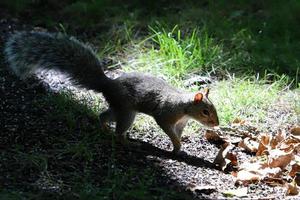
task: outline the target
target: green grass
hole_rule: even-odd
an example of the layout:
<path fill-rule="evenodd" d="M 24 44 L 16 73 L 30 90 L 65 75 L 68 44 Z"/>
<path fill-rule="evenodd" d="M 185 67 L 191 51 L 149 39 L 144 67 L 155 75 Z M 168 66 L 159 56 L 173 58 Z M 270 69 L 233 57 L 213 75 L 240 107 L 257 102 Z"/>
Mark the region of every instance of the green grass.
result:
<path fill-rule="evenodd" d="M 27 0 L 16 0 L 12 1 L 8 0 L 4 0 L 0 2 L 0 5 L 3 6 L 7 7 L 8 9 L 16 14 L 21 12 L 24 11 L 24 10 L 29 8 L 32 2 L 33 1 Z"/>
<path fill-rule="evenodd" d="M 180 86 L 182 80 L 186 78 L 189 74 L 196 73 L 202 74 L 208 71 L 215 71 L 224 69 L 224 67 L 230 60 L 224 51 L 223 52 L 222 44 L 218 44 L 207 34 L 206 30 L 202 30 L 194 29 L 188 32 L 182 32 L 180 28 L 176 26 L 171 29 L 167 30 L 159 24 L 156 28 L 149 27 L 148 29 L 150 34 L 148 37 L 138 40 L 131 41 L 131 43 L 123 48 L 124 53 L 112 57 L 123 64 L 123 68 L 127 71 L 140 71 L 149 73 L 164 77 L 174 84 Z M 101 51 L 100 55 L 103 55 Z"/>
<path fill-rule="evenodd" d="M 3 200 L 19 200 L 24 199 L 24 195 L 23 197 L 22 192 L 15 191 L 11 191 L 2 189 L 0 189 L 0 199 Z"/>
<path fill-rule="evenodd" d="M 278 101 L 280 97 L 286 82 L 283 80 L 279 80 L 271 84 L 266 84 L 264 81 L 256 80 L 255 81 L 247 79 L 233 78 L 234 79 L 223 81 L 217 82 L 213 88 L 214 91 L 211 96 L 211 99 L 215 102 L 222 124 L 227 124 L 238 118 L 244 119 L 253 123 L 258 124 L 265 122 L 266 115 L 270 108 Z"/>
<path fill-rule="evenodd" d="M 242 1 L 231 3 L 224 1 L 211 1 L 207 7 L 202 7 L 198 5 L 193 5 L 190 1 L 182 5 L 179 13 L 175 14 L 171 3 L 169 11 L 164 13 L 161 17 L 149 16 L 148 25 L 153 28 L 148 29 L 146 36 L 141 39 L 151 38 L 155 44 L 150 46 L 152 54 L 147 57 L 155 59 L 166 68 L 167 73 L 176 74 L 180 74 L 189 73 L 191 69 L 197 71 L 221 69 L 241 74 L 248 73 L 255 75 L 258 71 L 260 74 L 269 73 L 275 74 L 275 76 L 284 74 L 289 76 L 291 80 L 295 79 L 294 86 L 299 82 L 299 60 L 298 56 L 300 51 L 299 46 L 300 30 L 296 30 L 300 5 L 298 1 L 280 2 L 267 1 L 258 3 L 251 3 Z M 142 24 L 134 23 L 137 27 Z"/>
<path fill-rule="evenodd" d="M 291 80 L 295 79 L 295 87 L 299 82 L 300 31 L 298 27 L 299 23 L 300 2 L 296 0 L 291 0 L 287 2 L 270 0 L 258 2 L 238 1 L 211 1 L 207 2 L 185 1 L 160 1 L 155 3 L 135 1 L 109 1 L 105 0 L 85 1 L 80 0 L 66 1 L 54 1 L 43 3 L 39 1 L 14 1 L 5 1 L 1 2 L 3 8 L 13 11 L 17 15 L 24 16 L 31 10 L 32 23 L 43 25 L 60 30 L 61 23 L 68 32 L 75 35 L 83 29 L 87 32 L 96 33 L 99 40 L 100 51 L 102 56 L 127 54 L 128 45 L 136 44 L 135 40 L 142 41 L 150 36 L 155 44 L 151 56 L 165 63 L 167 73 L 178 76 L 194 70 L 198 71 L 220 69 L 234 72 L 254 74 L 258 72 L 262 74 L 266 72 L 278 75 L 284 74 L 289 76 Z"/>
<path fill-rule="evenodd" d="M 151 57 L 155 57 L 162 62 L 165 63 L 162 67 L 162 71 L 169 75 L 174 76 L 178 78 L 183 77 L 186 73 L 190 73 L 194 71 L 204 71 L 208 68 L 213 65 L 217 65 L 218 58 L 222 56 L 222 49 L 215 43 L 214 43 L 212 38 L 208 36 L 205 30 L 200 31 L 194 28 L 191 32 L 182 32 L 179 27 L 175 26 L 172 30 L 168 31 L 161 27 L 156 29 L 150 27 L 150 30 L 155 34 L 151 37 L 154 44 L 149 53 Z"/>

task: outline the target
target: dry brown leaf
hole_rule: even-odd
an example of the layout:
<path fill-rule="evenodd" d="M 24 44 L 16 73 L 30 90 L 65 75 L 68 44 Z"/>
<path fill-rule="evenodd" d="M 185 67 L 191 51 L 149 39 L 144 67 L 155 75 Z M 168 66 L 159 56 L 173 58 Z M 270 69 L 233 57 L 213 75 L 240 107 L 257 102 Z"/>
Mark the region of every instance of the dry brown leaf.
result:
<path fill-rule="evenodd" d="M 238 162 L 237 161 L 237 155 L 236 157 L 235 153 L 231 152 L 233 150 L 234 146 L 230 143 L 226 143 L 222 145 L 220 150 L 213 163 L 220 167 L 222 170 L 226 170 L 225 169 L 230 162 L 233 166 L 237 166 Z"/>
<path fill-rule="evenodd" d="M 240 118 L 236 118 L 231 122 L 234 123 L 238 123 L 242 120 Z"/>
<path fill-rule="evenodd" d="M 244 124 L 247 122 L 245 120 L 238 118 L 236 118 L 232 121 L 232 125 L 238 125 L 239 126 Z"/>
<path fill-rule="evenodd" d="M 268 157 L 269 161 L 268 163 L 271 168 L 280 167 L 282 169 L 284 169 L 294 158 L 293 150 L 289 152 L 285 152 L 281 150 L 277 149 L 274 149 L 269 151 L 269 155 Z"/>
<path fill-rule="evenodd" d="M 294 163 L 293 165 L 292 163 L 292 168 L 289 174 L 291 177 L 295 177 L 297 172 L 300 172 L 300 164 L 298 163 Z"/>
<path fill-rule="evenodd" d="M 295 144 L 297 143 L 285 144 L 287 143 L 282 143 L 279 147 L 278 145 L 278 149 L 284 151 L 284 152 L 288 152 L 292 150 L 293 149 L 295 149 Z"/>
<path fill-rule="evenodd" d="M 293 177 L 294 177 L 294 181 L 296 182 L 299 187 L 300 183 L 300 157 L 297 155 L 293 156 L 295 157 L 293 161 L 291 163 L 292 168 L 290 172 L 289 173 L 290 176 Z"/>
<path fill-rule="evenodd" d="M 240 169 L 251 171 L 259 171 L 257 170 L 262 169 L 266 167 L 267 167 L 264 163 L 257 159 L 253 160 L 252 160 L 248 162 L 244 162 L 244 163 L 240 165 Z"/>
<path fill-rule="evenodd" d="M 215 186 L 207 185 L 197 185 L 192 183 L 187 186 L 187 187 L 190 191 L 194 192 L 198 192 L 208 194 L 210 194 L 217 191 L 217 188 Z"/>
<path fill-rule="evenodd" d="M 222 145 L 213 163 L 221 167 L 222 169 L 223 167 L 223 166 L 227 165 L 225 159 L 225 157 L 227 153 L 228 152 L 230 147 L 229 143 L 226 143 Z M 223 155 L 225 152 L 225 156 Z"/>
<path fill-rule="evenodd" d="M 230 137 L 230 139 L 228 141 L 232 144 L 236 146 L 237 146 L 240 141 L 242 141 L 242 138 L 240 137 Z"/>
<path fill-rule="evenodd" d="M 237 155 L 235 153 L 229 152 L 226 157 L 229 161 L 230 160 L 231 165 L 234 166 L 238 166 L 238 164 Z"/>
<path fill-rule="evenodd" d="M 294 154 L 296 155 L 300 155 L 300 143 L 296 144 L 294 146 Z"/>
<path fill-rule="evenodd" d="M 248 193 L 247 187 L 243 187 L 241 188 L 234 189 L 230 190 L 227 190 L 222 192 L 224 196 L 229 197 L 234 197 L 232 196 L 241 197 L 246 197 Z"/>
<path fill-rule="evenodd" d="M 258 146 L 258 149 L 256 153 L 256 156 L 261 156 L 266 154 L 268 149 L 266 145 L 261 142 L 260 142 Z"/>
<path fill-rule="evenodd" d="M 300 174 L 298 171 L 295 175 L 294 180 L 295 182 L 299 187 L 300 183 Z"/>
<path fill-rule="evenodd" d="M 240 126 L 244 124 L 245 124 L 246 121 L 239 118 L 237 118 L 233 120 L 232 125 L 235 126 Z"/>
<path fill-rule="evenodd" d="M 277 135 L 271 138 L 270 143 L 271 149 L 273 149 L 277 148 L 277 147 L 286 137 L 286 133 L 283 131 L 279 130 L 277 134 L 275 134 Z"/>
<path fill-rule="evenodd" d="M 292 195 L 298 194 L 299 192 L 297 185 L 298 183 L 300 186 L 300 126 L 296 126 L 290 129 L 290 134 L 287 138 L 287 132 L 283 130 L 279 130 L 275 136 L 266 133 L 251 137 L 247 136 L 241 137 L 238 138 L 243 138 L 238 144 L 239 147 L 256 154 L 252 159 L 241 164 L 238 171 L 231 174 L 236 178 L 237 183 L 241 183 L 244 185 L 259 181 L 272 185 L 284 185 L 288 179 L 282 175 L 286 175 L 286 167 L 289 166 L 289 175 L 294 178 L 293 184 L 287 184 L 287 194 Z M 236 153 L 232 151 L 234 147 L 230 141 L 221 137 L 215 131 L 207 131 L 205 136 L 209 140 L 225 142 L 214 161 L 215 164 L 219 166 L 224 170 L 229 163 L 234 166 L 238 166 L 238 162 Z M 245 120 L 235 119 L 232 124 L 236 127 L 232 130 L 236 130 L 239 134 L 239 126 L 244 125 L 241 129 L 245 128 Z M 230 193 L 232 191 L 225 191 L 224 194 L 228 193 L 228 195 L 235 195 Z"/>
<path fill-rule="evenodd" d="M 252 153 L 256 153 L 257 152 L 259 147 L 259 143 L 253 139 L 250 138 L 248 137 L 244 139 L 237 145 L 241 148 L 245 149 L 247 151 Z"/>
<path fill-rule="evenodd" d="M 233 175 L 235 175 L 237 179 L 235 180 L 239 183 L 242 183 L 243 185 L 247 185 L 247 184 L 263 180 L 267 183 L 270 184 L 279 184 L 277 183 L 283 184 L 284 180 L 281 178 L 282 172 L 281 168 L 278 167 L 274 168 L 266 167 L 266 165 L 262 163 L 257 162 L 255 163 L 248 163 L 247 165 L 243 164 L 243 169 L 235 174 Z"/>
<path fill-rule="evenodd" d="M 238 172 L 237 171 L 236 178 L 236 182 L 241 183 L 244 185 L 246 185 L 260 181 L 262 179 L 261 175 L 253 171 L 242 170 Z"/>
<path fill-rule="evenodd" d="M 295 163 L 299 163 L 300 165 L 300 156 L 296 155 L 295 156 L 294 161 Z"/>
<path fill-rule="evenodd" d="M 214 142 L 226 142 L 226 139 L 220 136 L 216 131 L 210 130 L 206 130 L 205 134 L 205 138 L 209 141 Z"/>
<path fill-rule="evenodd" d="M 267 165 L 259 160 L 253 160 L 255 161 L 245 162 L 240 165 L 240 170 L 244 170 L 249 171 L 258 172 L 258 171 L 267 167 Z"/>
<path fill-rule="evenodd" d="M 265 177 L 263 180 L 263 182 L 271 186 L 283 186 L 286 182 L 282 177 L 276 178 L 269 177 Z"/>
<path fill-rule="evenodd" d="M 271 139 L 271 135 L 267 134 L 262 134 L 261 136 L 260 134 L 259 140 L 260 138 L 260 142 L 266 146 L 269 145 Z"/>
<path fill-rule="evenodd" d="M 279 147 L 279 149 L 285 151 L 285 152 L 289 152 L 289 151 L 293 150 L 293 151 L 295 155 L 299 155 L 300 153 L 300 139 L 298 142 L 298 139 L 293 136 L 291 136 L 283 142 Z"/>
<path fill-rule="evenodd" d="M 298 188 L 296 183 L 294 181 L 291 183 L 287 183 L 286 185 L 287 189 L 286 194 L 289 195 L 298 195 L 299 193 L 299 188 Z"/>
<path fill-rule="evenodd" d="M 267 154 L 267 150 L 269 149 L 269 145 L 271 138 L 272 137 L 268 134 L 261 134 L 259 137 L 259 142 L 258 149 L 256 153 L 256 156 L 259 156 Z"/>
<path fill-rule="evenodd" d="M 260 170 L 264 168 L 265 168 L 264 164 L 260 162 L 259 161 L 259 160 L 254 161 L 256 162 L 247 162 L 243 163 L 240 167 L 240 171 L 234 174 L 238 183 L 242 183 L 243 185 L 247 185 L 247 184 L 259 181 L 263 178 L 263 174 L 260 173 Z"/>
<path fill-rule="evenodd" d="M 295 136 L 300 136 L 300 126 L 295 126 L 290 129 L 290 133 Z"/>
<path fill-rule="evenodd" d="M 298 136 L 299 137 L 292 135 L 291 135 L 285 140 L 285 144 L 295 144 L 293 143 L 297 144 L 300 143 L 300 137 Z"/>
<path fill-rule="evenodd" d="M 237 177 L 237 173 L 239 172 L 236 171 L 232 171 L 231 174 L 232 176 Z"/>
<path fill-rule="evenodd" d="M 282 174 L 282 169 L 280 167 L 272 168 L 267 167 L 267 168 L 262 169 L 258 172 L 263 176 L 261 177 L 268 178 L 280 178 L 280 177 Z"/>

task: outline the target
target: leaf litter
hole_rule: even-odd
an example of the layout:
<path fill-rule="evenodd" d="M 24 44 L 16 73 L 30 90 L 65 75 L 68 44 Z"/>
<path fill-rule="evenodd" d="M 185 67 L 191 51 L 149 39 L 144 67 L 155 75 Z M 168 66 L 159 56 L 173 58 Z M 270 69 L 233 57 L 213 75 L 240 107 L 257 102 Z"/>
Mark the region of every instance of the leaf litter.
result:
<path fill-rule="evenodd" d="M 208 141 L 221 143 L 220 150 L 215 159 L 214 162 L 218 167 L 224 171 L 231 171 L 232 176 L 235 178 L 235 185 L 243 187 L 240 189 L 224 191 L 222 195 L 229 196 L 245 196 L 247 192 L 244 188 L 252 184 L 262 183 L 271 186 L 281 186 L 286 188 L 286 195 L 299 195 L 300 177 L 300 126 L 294 126 L 288 131 L 279 129 L 276 134 L 259 132 L 258 129 L 243 120 L 237 119 L 233 121 L 230 127 L 224 127 L 206 130 L 205 137 Z M 241 151 L 253 155 L 247 159 L 239 159 L 238 152 Z"/>

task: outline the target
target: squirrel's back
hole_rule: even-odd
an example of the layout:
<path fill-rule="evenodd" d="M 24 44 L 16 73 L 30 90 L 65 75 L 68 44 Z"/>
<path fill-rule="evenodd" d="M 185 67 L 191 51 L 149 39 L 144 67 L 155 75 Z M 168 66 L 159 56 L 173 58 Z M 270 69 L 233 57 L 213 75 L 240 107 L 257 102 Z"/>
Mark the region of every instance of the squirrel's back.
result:
<path fill-rule="evenodd" d="M 33 73 L 36 69 L 56 69 L 66 73 L 74 80 L 80 84 L 90 89 L 100 90 L 102 80 L 107 78 L 104 74 L 100 61 L 91 48 L 80 42 L 76 39 L 62 34 L 53 34 L 41 32 L 19 32 L 12 35 L 6 43 L 4 50 L 5 55 L 10 67 L 16 74 L 22 78 L 26 78 L 29 74 Z"/>

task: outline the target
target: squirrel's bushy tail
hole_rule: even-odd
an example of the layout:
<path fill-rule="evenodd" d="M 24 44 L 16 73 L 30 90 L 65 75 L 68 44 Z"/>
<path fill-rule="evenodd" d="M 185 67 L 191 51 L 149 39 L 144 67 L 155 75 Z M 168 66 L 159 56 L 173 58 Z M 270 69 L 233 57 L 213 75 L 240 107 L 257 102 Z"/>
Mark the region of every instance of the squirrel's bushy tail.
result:
<path fill-rule="evenodd" d="M 101 85 L 109 80 L 104 73 L 100 61 L 91 48 L 85 45 L 74 38 L 61 34 L 53 34 L 41 32 L 19 32 L 12 35 L 6 43 L 4 50 L 5 56 L 10 68 L 19 76 L 22 78 L 26 78 L 30 74 L 34 72 L 38 69 L 56 69 L 65 73 L 79 84 L 89 89 L 100 91 L 106 86 Z"/>

